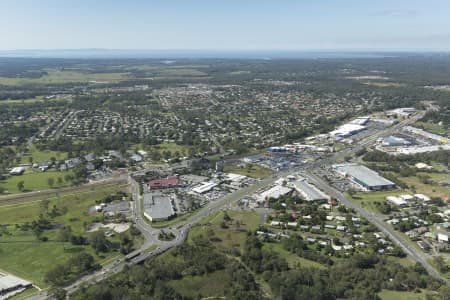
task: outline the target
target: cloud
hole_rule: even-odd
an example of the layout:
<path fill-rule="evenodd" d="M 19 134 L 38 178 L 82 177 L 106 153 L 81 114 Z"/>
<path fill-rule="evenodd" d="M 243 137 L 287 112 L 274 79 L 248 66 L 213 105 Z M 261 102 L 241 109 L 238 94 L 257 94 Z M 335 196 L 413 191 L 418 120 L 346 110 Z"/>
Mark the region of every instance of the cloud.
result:
<path fill-rule="evenodd" d="M 411 17 L 415 16 L 419 14 L 419 12 L 415 10 L 382 10 L 384 11 L 379 11 L 372 14 L 372 16 L 392 17 Z"/>

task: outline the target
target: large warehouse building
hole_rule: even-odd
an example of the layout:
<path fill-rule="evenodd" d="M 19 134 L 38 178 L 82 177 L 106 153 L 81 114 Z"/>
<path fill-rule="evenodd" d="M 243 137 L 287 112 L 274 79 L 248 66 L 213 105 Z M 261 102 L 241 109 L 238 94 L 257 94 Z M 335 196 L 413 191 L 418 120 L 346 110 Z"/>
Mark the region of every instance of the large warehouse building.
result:
<path fill-rule="evenodd" d="M 152 222 L 157 221 L 169 220 L 168 219 L 175 214 L 174 209 L 172 203 L 172 199 L 169 197 L 157 192 L 152 192 L 150 193 L 144 193 L 143 196 L 144 216 Z"/>
<path fill-rule="evenodd" d="M 24 280 L 13 275 L 0 273 L 0 299 L 6 299 L 14 295 L 15 294 L 20 292 L 27 288 L 31 287 L 32 285 L 31 283 Z"/>
<path fill-rule="evenodd" d="M 352 163 L 343 164 L 333 165 L 336 172 L 348 178 L 353 182 L 357 184 L 366 190 L 373 191 L 395 189 L 395 183 L 381 176 L 376 172 L 364 166 Z"/>
<path fill-rule="evenodd" d="M 351 123 L 347 123 L 347 124 L 342 125 L 335 130 L 328 133 L 332 136 L 335 136 L 341 138 L 346 138 L 356 134 L 368 128 L 365 126 Z"/>
<path fill-rule="evenodd" d="M 330 198 L 321 191 L 314 186 L 308 183 L 306 179 L 304 178 L 300 178 L 292 183 L 293 187 L 295 188 L 297 192 L 301 194 L 303 198 L 307 201 L 326 201 Z"/>

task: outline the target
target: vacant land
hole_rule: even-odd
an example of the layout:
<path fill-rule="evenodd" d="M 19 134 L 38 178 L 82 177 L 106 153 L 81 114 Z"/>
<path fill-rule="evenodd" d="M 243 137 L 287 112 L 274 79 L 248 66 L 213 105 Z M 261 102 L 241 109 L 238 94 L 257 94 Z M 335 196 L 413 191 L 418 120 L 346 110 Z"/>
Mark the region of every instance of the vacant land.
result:
<path fill-rule="evenodd" d="M 224 220 L 225 213 L 223 212 L 218 213 L 204 220 L 198 225 L 193 227 L 189 233 L 188 241 L 192 241 L 192 237 L 203 235 L 210 238 L 218 248 L 225 249 L 232 249 L 241 250 L 244 244 L 248 230 L 256 230 L 259 225 L 259 214 L 255 212 L 248 212 L 228 211 L 226 212 L 231 219 L 228 223 L 226 228 L 222 227 L 221 224 Z"/>
<path fill-rule="evenodd" d="M 253 178 L 259 179 L 267 177 L 273 174 L 273 171 L 269 169 L 254 164 L 250 164 L 246 166 L 230 165 L 225 165 L 224 168 L 224 172 L 238 174 Z"/>
<path fill-rule="evenodd" d="M 15 77 L 0 77 L 0 85 L 13 86 L 17 86 L 35 84 L 58 84 L 84 82 L 100 83 L 111 82 L 117 82 L 129 78 L 129 75 L 126 73 L 93 73 L 85 72 L 65 71 L 50 69 L 52 70 L 47 70 L 48 74 L 43 76 L 39 78 L 29 78 L 23 77 L 19 78 Z"/>
<path fill-rule="evenodd" d="M 357 193 L 352 196 L 351 197 L 348 193 L 346 194 L 349 199 L 353 199 L 353 200 L 364 208 L 374 213 L 380 213 L 380 212 L 375 204 L 377 202 L 383 202 L 387 196 L 396 196 L 406 193 L 398 190 L 396 191 L 377 192 Z"/>
<path fill-rule="evenodd" d="M 229 275 L 225 271 L 221 270 L 220 271 L 216 271 L 205 276 L 185 276 L 179 280 L 173 280 L 169 282 L 169 286 L 173 288 L 179 293 L 185 297 L 196 299 L 206 296 L 211 297 L 220 297 L 224 295 L 228 284 L 230 280 Z"/>
<path fill-rule="evenodd" d="M 449 129 L 445 129 L 444 126 L 442 126 L 438 124 L 430 122 L 418 122 L 414 125 L 417 127 L 423 128 L 425 130 L 429 132 L 441 135 L 446 135 L 450 134 L 450 130 Z"/>
<path fill-rule="evenodd" d="M 302 267 L 310 267 L 324 269 L 326 268 L 326 266 L 319 263 L 301 257 L 284 249 L 282 245 L 278 243 L 268 243 L 264 244 L 263 249 L 265 249 L 273 251 L 277 253 L 282 257 L 285 258 L 290 268 L 294 268 L 299 265 Z"/>
<path fill-rule="evenodd" d="M 421 193 L 426 195 L 430 197 L 442 197 L 449 196 L 450 194 L 450 189 L 449 187 L 441 186 L 437 184 L 426 184 L 422 182 L 421 181 L 418 177 L 414 176 L 409 176 L 411 177 L 399 177 L 400 180 L 405 183 L 410 187 L 414 187 L 414 188 L 417 193 Z"/>
<path fill-rule="evenodd" d="M 65 176 L 74 174 L 70 171 L 60 172 L 59 171 L 51 170 L 44 172 L 36 170 L 30 170 L 19 176 L 10 176 L 4 180 L 0 180 L 0 187 L 4 188 L 6 193 L 12 194 L 21 192 L 17 186 L 20 181 L 24 181 L 24 191 L 28 192 L 60 187 L 70 186 L 71 182 L 70 181 L 66 181 Z M 52 178 L 54 183 L 51 187 L 48 180 Z M 60 178 L 61 182 L 57 179 Z"/>
<path fill-rule="evenodd" d="M 420 300 L 431 299 L 426 296 L 428 295 L 432 295 L 435 293 L 428 291 L 423 291 L 419 293 L 415 292 L 406 292 L 387 290 L 382 290 L 379 294 L 380 298 L 383 300 Z"/>
<path fill-rule="evenodd" d="M 40 163 L 45 161 L 50 162 L 53 158 L 57 160 L 62 160 L 67 159 L 68 155 L 67 152 L 51 151 L 47 150 L 43 151 L 38 150 L 35 145 L 31 145 L 28 150 L 26 151 L 22 157 L 21 163 L 26 164 L 30 163 L 30 157 L 32 158 L 32 162 Z"/>
<path fill-rule="evenodd" d="M 75 246 L 67 242 L 59 242 L 57 238 L 59 227 L 64 226 L 70 226 L 73 234 L 85 234 L 85 225 L 90 223 L 97 217 L 88 214 L 89 207 L 95 204 L 95 200 L 99 200 L 117 191 L 122 187 L 114 187 L 95 190 L 84 194 L 74 194 L 51 198 L 48 205 L 50 211 L 54 207 L 62 213 L 52 219 L 53 229 L 44 231 L 41 237 L 46 237 L 48 241 L 39 241 L 32 230 L 23 230 L 17 226 L 37 220 L 40 213 L 45 213 L 46 209 L 42 207 L 42 202 L 36 202 L 0 208 L 0 221 L 2 225 L 2 233 L 0 237 L 0 268 L 6 271 L 29 280 L 40 287 L 47 286 L 43 281 L 44 274 L 54 266 L 55 262 L 62 263 L 77 253 L 84 252 L 92 254 L 99 263 L 118 255 L 115 251 L 97 255 L 90 245 Z M 118 243 L 117 238 L 110 240 L 114 243 Z"/>

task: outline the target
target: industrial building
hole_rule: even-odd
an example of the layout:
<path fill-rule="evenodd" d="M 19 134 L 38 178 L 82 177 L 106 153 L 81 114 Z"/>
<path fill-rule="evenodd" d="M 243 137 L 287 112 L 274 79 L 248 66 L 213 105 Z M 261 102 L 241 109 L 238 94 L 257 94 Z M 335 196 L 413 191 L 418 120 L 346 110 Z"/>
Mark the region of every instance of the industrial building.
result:
<path fill-rule="evenodd" d="M 314 186 L 308 183 L 306 179 L 305 178 L 301 178 L 301 179 L 295 181 L 291 183 L 297 192 L 301 194 L 303 198 L 307 201 L 328 201 L 329 199 L 330 198 L 321 191 Z"/>
<path fill-rule="evenodd" d="M 413 114 L 416 113 L 416 109 L 411 107 L 407 107 L 403 108 L 397 108 L 391 111 L 390 114 L 394 114 L 395 115 L 404 117 L 408 117 Z"/>
<path fill-rule="evenodd" d="M 144 216 L 150 220 L 150 222 L 167 220 L 168 219 L 175 214 L 171 198 L 160 193 L 150 192 L 152 193 L 144 193 L 143 196 Z"/>
<path fill-rule="evenodd" d="M 444 137 L 440 135 L 434 134 L 421 129 L 410 126 L 405 126 L 404 129 L 404 131 L 411 133 L 412 133 L 421 137 L 433 140 L 438 142 L 442 144 L 448 144 L 449 142 L 448 138 Z"/>
<path fill-rule="evenodd" d="M 433 152 L 441 150 L 450 150 L 450 144 L 447 144 L 443 145 L 435 145 L 429 146 L 415 147 L 411 147 L 399 148 L 395 154 L 402 154 L 409 155 L 421 153 Z"/>
<path fill-rule="evenodd" d="M 399 207 L 403 207 L 407 206 L 408 202 L 404 199 L 402 197 L 392 196 L 388 196 L 384 199 L 389 202 Z"/>
<path fill-rule="evenodd" d="M 365 125 L 369 122 L 370 118 L 368 117 L 359 117 L 349 123 L 354 124 L 361 125 Z"/>
<path fill-rule="evenodd" d="M 277 199 L 281 196 L 287 195 L 288 194 L 292 192 L 292 188 L 287 187 L 279 185 L 276 185 L 271 188 L 259 194 L 259 197 L 258 197 L 260 201 L 263 201 L 270 198 Z"/>
<path fill-rule="evenodd" d="M 381 145 L 386 147 L 390 147 L 405 146 L 411 145 L 411 142 L 403 138 L 394 136 L 390 136 L 382 140 Z"/>
<path fill-rule="evenodd" d="M 387 190 L 396 188 L 394 183 L 381 176 L 376 172 L 364 166 L 353 163 L 349 163 L 345 164 L 332 165 L 335 171 L 343 176 L 349 178 L 353 182 L 357 184 L 366 190 L 370 191 Z"/>
<path fill-rule="evenodd" d="M 330 132 L 331 137 L 332 136 L 336 136 L 342 138 L 344 138 L 349 137 L 358 133 L 366 129 L 368 127 L 361 125 L 349 123 L 348 123 L 339 127 L 335 130 Z"/>
<path fill-rule="evenodd" d="M 178 177 L 176 176 L 169 176 L 168 178 L 162 179 L 152 180 L 147 183 L 147 185 L 151 188 L 156 189 L 154 188 L 159 189 L 175 187 L 178 185 Z"/>
<path fill-rule="evenodd" d="M 198 194 L 202 194 L 207 192 L 211 190 L 218 185 L 217 183 L 213 182 L 202 182 L 200 185 L 192 189 L 192 191 Z"/>
<path fill-rule="evenodd" d="M 32 283 L 29 282 L 15 276 L 8 274 L 0 273 L 0 299 L 6 299 L 12 296 L 17 293 L 21 292 L 25 289 L 32 287 Z"/>

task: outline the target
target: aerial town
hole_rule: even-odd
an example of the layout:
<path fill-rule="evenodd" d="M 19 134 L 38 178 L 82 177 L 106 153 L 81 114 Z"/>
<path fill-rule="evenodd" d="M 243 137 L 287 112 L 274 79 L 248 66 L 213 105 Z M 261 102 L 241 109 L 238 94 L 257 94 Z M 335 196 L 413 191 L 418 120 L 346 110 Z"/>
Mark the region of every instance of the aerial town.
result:
<path fill-rule="evenodd" d="M 229 0 L 225 1 L 187 0 L 68 1 L 54 0 L 2 0 L 0 12 L 0 300 L 450 300 L 450 0 L 309 1 Z"/>

